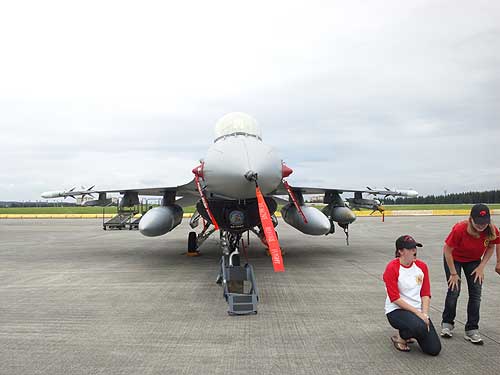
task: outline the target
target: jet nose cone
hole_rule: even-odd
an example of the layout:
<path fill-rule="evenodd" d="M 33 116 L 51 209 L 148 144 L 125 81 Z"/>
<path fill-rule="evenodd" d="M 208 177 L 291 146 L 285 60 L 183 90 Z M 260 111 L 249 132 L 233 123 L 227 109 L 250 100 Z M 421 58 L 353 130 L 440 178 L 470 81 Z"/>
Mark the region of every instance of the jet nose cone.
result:
<path fill-rule="evenodd" d="M 209 192 L 236 199 L 255 198 L 255 177 L 263 194 L 268 194 L 277 188 L 282 178 L 282 165 L 281 160 L 276 154 L 273 149 L 263 143 L 255 137 L 233 136 L 216 142 L 210 149 L 205 159 L 203 171 L 207 189 Z"/>

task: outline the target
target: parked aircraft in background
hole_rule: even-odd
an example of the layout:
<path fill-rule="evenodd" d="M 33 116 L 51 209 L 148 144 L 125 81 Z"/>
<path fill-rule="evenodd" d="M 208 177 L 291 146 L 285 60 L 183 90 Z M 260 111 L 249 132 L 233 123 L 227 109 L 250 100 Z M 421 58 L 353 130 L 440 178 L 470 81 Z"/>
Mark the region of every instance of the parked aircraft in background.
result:
<path fill-rule="evenodd" d="M 261 131 L 256 121 L 247 114 L 235 112 L 223 116 L 215 125 L 215 139 L 206 156 L 193 170 L 194 178 L 184 185 L 134 189 L 98 190 L 90 189 L 46 192 L 42 194 L 42 198 L 70 197 L 97 195 L 98 199 L 86 200 L 85 205 L 106 205 L 110 203 L 109 193 L 121 193 L 120 207 L 128 207 L 139 204 L 139 196 L 159 196 L 163 198 L 161 206 L 150 209 L 144 214 L 139 223 L 139 230 L 143 235 L 152 237 L 166 234 L 180 224 L 185 206 L 196 205 L 196 211 L 190 219 L 190 226 L 194 229 L 202 222 L 202 229 L 198 234 L 192 230 L 188 236 L 188 255 L 198 254 L 201 245 L 215 230 L 220 232 L 222 255 L 220 281 L 228 285 L 231 278 L 228 267 L 238 267 L 242 235 L 249 231 L 255 233 L 269 249 L 275 272 L 283 272 L 284 268 L 281 252 L 275 229 L 278 224 L 275 214 L 279 202 L 284 204 L 281 210 L 283 221 L 307 235 L 326 235 L 334 232 L 336 224 L 348 235 L 349 225 L 355 221 L 356 217 L 351 208 L 366 207 L 376 210 L 380 209 L 380 200 L 363 198 L 362 194 L 389 196 L 418 196 L 417 192 L 412 190 L 368 189 L 352 189 L 337 187 L 309 187 L 288 185 L 286 178 L 293 172 L 277 154 L 273 148 L 262 141 Z M 304 203 L 304 194 L 322 194 L 325 206 L 321 211 Z M 243 280 L 233 279 L 233 289 L 241 293 Z M 340 194 L 354 192 L 354 198 L 349 198 L 350 209 Z M 231 286 L 227 286 L 227 294 L 231 294 Z M 278 197 L 288 195 L 288 201 Z"/>

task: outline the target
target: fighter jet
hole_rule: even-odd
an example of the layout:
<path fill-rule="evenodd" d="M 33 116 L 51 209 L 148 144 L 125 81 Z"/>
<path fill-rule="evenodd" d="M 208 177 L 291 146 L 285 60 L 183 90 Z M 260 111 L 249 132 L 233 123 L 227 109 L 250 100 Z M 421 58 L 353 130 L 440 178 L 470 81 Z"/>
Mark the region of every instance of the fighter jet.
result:
<path fill-rule="evenodd" d="M 279 224 L 275 214 L 279 203 L 284 204 L 280 212 L 284 221 L 303 233 L 310 235 L 326 235 L 334 232 L 336 224 L 348 235 L 348 227 L 355 221 L 356 216 L 342 197 L 342 193 L 355 193 L 356 203 L 379 207 L 375 200 L 363 200 L 361 194 L 417 197 L 417 192 L 412 190 L 368 189 L 350 189 L 335 187 L 307 187 L 289 185 L 286 179 L 294 171 L 285 164 L 272 147 L 263 142 L 261 130 L 256 120 L 246 113 L 234 112 L 224 116 L 215 124 L 215 138 L 206 155 L 193 170 L 193 179 L 184 185 L 134 189 L 98 190 L 91 189 L 47 192 L 41 194 L 43 198 L 68 197 L 98 195 L 98 199 L 86 201 L 87 205 L 107 205 L 111 201 L 107 194 L 121 193 L 120 207 L 129 207 L 139 204 L 139 196 L 162 196 L 161 205 L 146 212 L 139 221 L 139 230 L 143 235 L 151 237 L 164 235 L 179 225 L 183 217 L 183 207 L 196 205 L 196 210 L 189 222 L 193 229 L 203 222 L 201 232 L 191 231 L 188 235 L 187 254 L 198 255 L 203 242 L 214 232 L 219 231 L 222 260 L 218 281 L 226 284 L 231 276 L 229 271 L 230 267 L 240 266 L 239 259 L 242 235 L 250 231 L 257 235 L 268 248 L 275 272 L 284 272 L 284 265 L 275 227 Z M 304 203 L 305 194 L 322 194 L 325 205 L 321 211 Z"/>

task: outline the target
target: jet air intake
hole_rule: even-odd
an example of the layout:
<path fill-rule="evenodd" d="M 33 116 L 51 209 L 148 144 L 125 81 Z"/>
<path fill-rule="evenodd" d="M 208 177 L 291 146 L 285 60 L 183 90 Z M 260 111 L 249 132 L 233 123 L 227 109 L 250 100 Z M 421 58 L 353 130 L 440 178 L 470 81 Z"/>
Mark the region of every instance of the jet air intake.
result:
<path fill-rule="evenodd" d="M 170 205 L 168 206 L 162 206 L 153 208 L 143 215 L 139 223 L 139 230 L 144 236 L 153 237 L 162 235 L 167 233 L 173 229 L 181 223 L 183 215 L 183 209 L 177 205 Z"/>

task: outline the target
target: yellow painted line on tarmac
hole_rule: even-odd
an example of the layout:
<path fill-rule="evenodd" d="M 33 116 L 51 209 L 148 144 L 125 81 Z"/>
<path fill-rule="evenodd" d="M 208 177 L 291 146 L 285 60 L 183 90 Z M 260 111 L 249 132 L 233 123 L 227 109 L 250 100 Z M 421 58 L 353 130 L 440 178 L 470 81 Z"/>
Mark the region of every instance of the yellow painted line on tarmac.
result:
<path fill-rule="evenodd" d="M 470 214 L 470 210 L 465 210 L 459 209 L 461 210 L 387 210 L 384 212 L 385 216 L 466 216 Z M 380 212 L 375 212 L 370 215 L 371 211 L 354 211 L 355 215 L 360 217 L 371 216 L 382 216 Z M 496 214 L 493 211 L 492 214 Z"/>
<path fill-rule="evenodd" d="M 104 216 L 101 214 L 0 214 L 0 219 L 78 219 L 97 218 L 101 218 Z M 105 214 L 104 217 L 109 218 L 116 216 L 111 214 Z"/>

